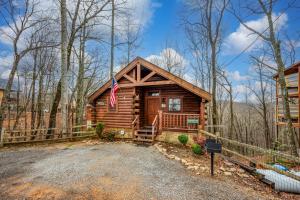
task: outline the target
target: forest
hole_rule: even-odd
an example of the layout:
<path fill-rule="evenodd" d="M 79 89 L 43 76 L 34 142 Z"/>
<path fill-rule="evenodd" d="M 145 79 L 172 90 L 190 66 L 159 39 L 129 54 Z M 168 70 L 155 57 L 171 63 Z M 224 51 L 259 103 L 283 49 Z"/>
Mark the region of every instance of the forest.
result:
<path fill-rule="evenodd" d="M 140 55 L 148 31 L 153 28 L 148 21 L 149 15 L 160 6 L 158 2 L 143 0 L 51 0 L 47 1 L 29 0 L 0 0 L 0 39 L 1 85 L 3 92 L 0 110 L 0 128 L 9 130 L 51 128 L 60 127 L 65 133 L 72 125 L 81 125 L 85 123 L 85 111 L 88 96 L 136 57 Z M 299 129 L 293 127 L 288 92 L 283 70 L 297 62 L 300 34 L 298 25 L 287 30 L 286 25 L 289 11 L 299 12 L 300 2 L 296 0 L 245 0 L 241 1 L 219 0 L 185 0 L 176 14 L 176 29 L 183 34 L 178 37 L 165 38 L 161 45 L 163 50 L 158 55 L 152 54 L 144 57 L 149 61 L 211 93 L 213 99 L 207 106 L 207 128 L 210 132 L 245 143 L 270 149 L 280 149 L 287 150 L 294 155 L 299 155 Z M 281 90 L 286 126 L 277 127 L 275 114 L 276 94 L 276 73 Z M 250 66 L 248 72 L 243 76 L 237 71 L 228 70 L 246 53 L 243 63 Z M 232 19 L 239 25 L 236 38 L 243 37 L 247 39 L 238 41 L 230 38 L 228 27 Z M 234 43 L 241 48 L 237 54 L 229 59 L 225 52 L 229 43 Z M 290 19 L 289 20 L 299 21 L 299 15 Z M 236 79 L 244 81 L 239 85 L 235 84 Z"/>

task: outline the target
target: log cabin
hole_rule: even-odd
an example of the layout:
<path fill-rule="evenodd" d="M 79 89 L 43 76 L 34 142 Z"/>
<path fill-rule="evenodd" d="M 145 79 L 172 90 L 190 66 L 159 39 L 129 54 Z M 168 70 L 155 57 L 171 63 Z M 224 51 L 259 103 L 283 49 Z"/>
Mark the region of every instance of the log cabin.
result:
<path fill-rule="evenodd" d="M 206 123 L 206 117 L 205 106 L 211 99 L 211 94 L 200 88 L 180 78 L 156 65 L 142 58 L 137 57 L 130 63 L 115 75 L 115 80 L 117 81 L 119 88 L 116 95 L 116 106 L 110 107 L 110 92 L 112 81 L 110 80 L 88 97 L 87 113 L 86 114 L 87 124 L 94 124 L 100 122 L 104 123 L 106 129 L 110 129 L 118 131 L 124 137 L 131 138 L 137 141 L 152 142 L 155 140 L 177 140 L 177 136 L 183 132 L 193 134 L 197 133 L 199 127 L 203 129 Z"/>
<path fill-rule="evenodd" d="M 285 72 L 284 70 L 286 84 L 289 100 L 290 112 L 292 120 L 293 127 L 294 127 L 298 135 L 299 141 L 298 141 L 300 146 L 300 111 L 299 113 L 300 107 L 300 81 L 299 83 L 300 77 L 300 62 L 298 62 L 285 69 Z M 283 104 L 281 92 L 281 88 L 279 84 L 279 78 L 278 74 L 276 74 L 272 77 L 276 80 L 276 100 L 275 117 L 277 129 L 277 132 L 281 130 L 281 128 L 285 128 L 287 124 L 286 121 L 285 117 Z"/>

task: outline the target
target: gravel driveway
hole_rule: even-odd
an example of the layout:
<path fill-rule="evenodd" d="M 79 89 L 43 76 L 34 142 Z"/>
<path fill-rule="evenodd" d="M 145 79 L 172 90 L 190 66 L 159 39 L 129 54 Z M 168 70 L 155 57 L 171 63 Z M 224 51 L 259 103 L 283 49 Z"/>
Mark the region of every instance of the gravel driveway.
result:
<path fill-rule="evenodd" d="M 259 199 L 253 192 L 248 192 L 234 184 L 214 179 L 209 177 L 195 176 L 185 168 L 178 162 L 173 160 L 169 160 L 162 155 L 152 146 L 147 147 L 143 146 L 139 146 L 129 143 L 113 143 L 107 144 L 89 145 L 81 143 L 72 144 L 62 144 L 58 146 L 41 146 L 0 151 L 0 195 L 1 199 L 93 199 L 170 199 L 174 200 L 179 199 L 186 199 L 190 200 L 197 199 Z"/>

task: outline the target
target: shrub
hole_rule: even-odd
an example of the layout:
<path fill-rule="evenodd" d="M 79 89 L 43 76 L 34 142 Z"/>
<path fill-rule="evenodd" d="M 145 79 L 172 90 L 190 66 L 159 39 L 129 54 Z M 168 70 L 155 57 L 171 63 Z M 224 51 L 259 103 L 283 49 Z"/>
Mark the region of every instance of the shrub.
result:
<path fill-rule="evenodd" d="M 194 143 L 198 144 L 203 150 L 205 148 L 206 138 L 207 137 L 203 136 L 199 135 L 201 136 L 195 136 L 193 137 Z"/>
<path fill-rule="evenodd" d="M 107 135 L 107 140 L 112 142 L 113 140 L 114 142 L 115 137 L 115 133 L 113 132 L 109 132 Z"/>
<path fill-rule="evenodd" d="M 184 145 L 186 145 L 188 141 L 188 136 L 183 134 L 181 135 L 180 136 L 179 134 L 178 139 L 180 142 L 181 143 Z"/>
<path fill-rule="evenodd" d="M 197 144 L 193 144 L 192 146 L 192 150 L 195 154 L 199 155 L 203 154 L 203 152 L 201 146 Z"/>
<path fill-rule="evenodd" d="M 100 139 L 103 139 L 103 136 L 104 124 L 100 122 L 100 124 L 99 122 L 96 126 L 96 133 Z"/>

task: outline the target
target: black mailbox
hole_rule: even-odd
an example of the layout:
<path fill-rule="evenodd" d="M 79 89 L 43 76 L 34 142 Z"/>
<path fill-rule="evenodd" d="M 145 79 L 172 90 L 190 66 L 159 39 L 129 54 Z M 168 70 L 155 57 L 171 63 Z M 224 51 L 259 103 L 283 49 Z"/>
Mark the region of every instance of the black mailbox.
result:
<path fill-rule="evenodd" d="M 221 153 L 222 149 L 222 145 L 218 143 L 214 142 L 206 142 L 206 148 L 208 153 Z"/>
<path fill-rule="evenodd" d="M 215 139 L 207 139 L 205 145 L 207 152 L 211 154 L 211 176 L 215 175 L 214 174 L 214 153 L 221 153 L 222 149 L 222 145 L 219 143 L 217 143 Z"/>

